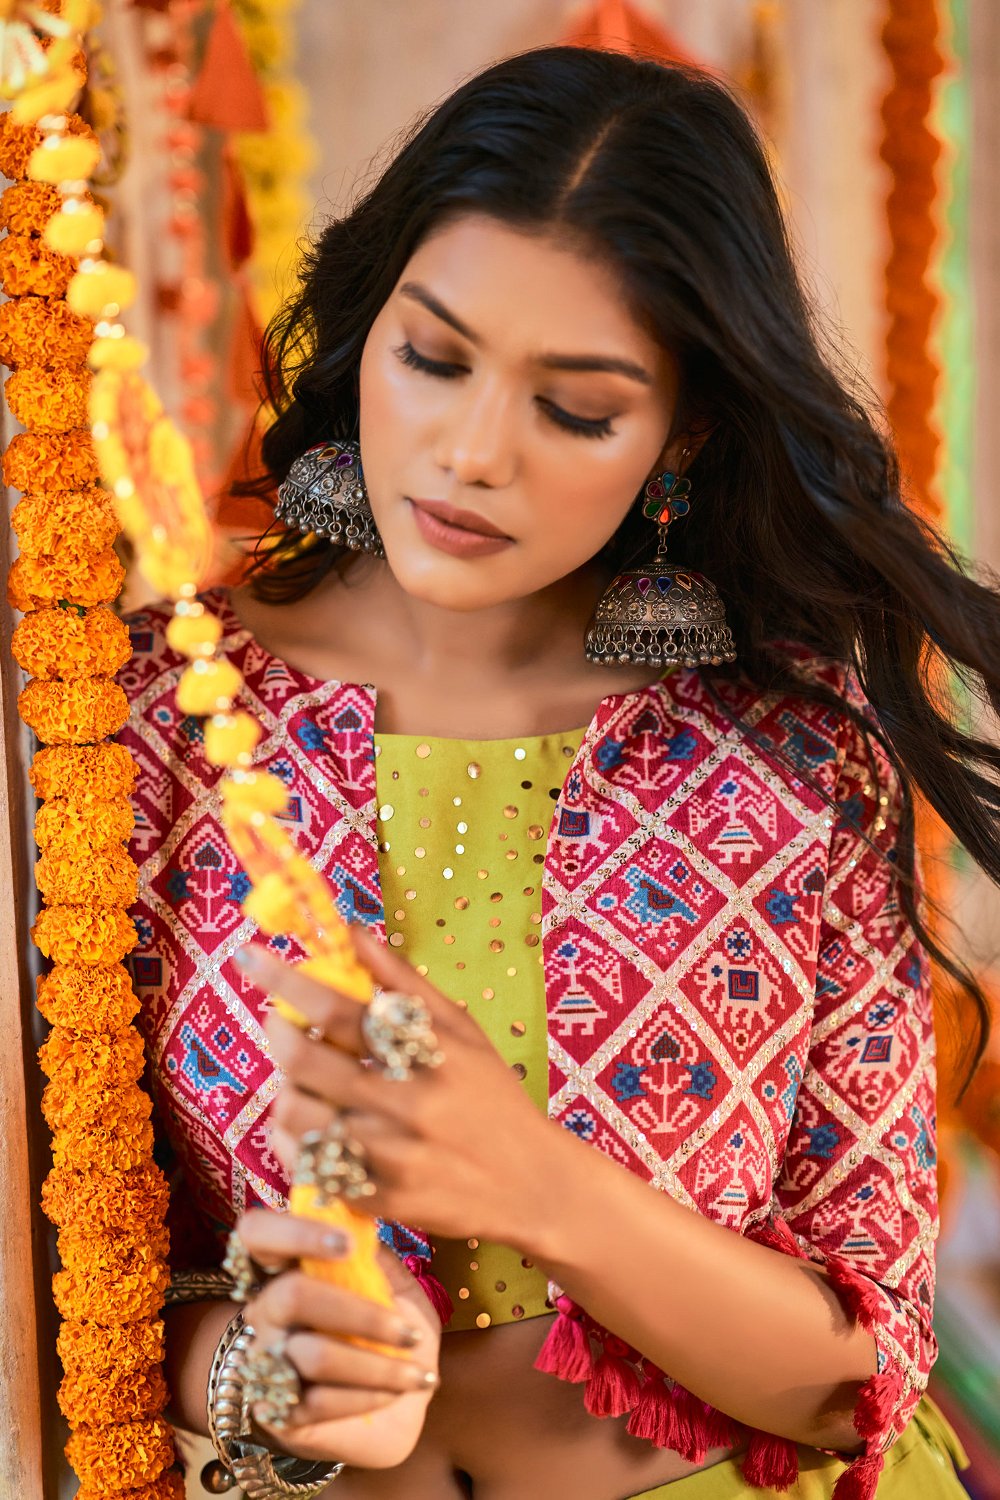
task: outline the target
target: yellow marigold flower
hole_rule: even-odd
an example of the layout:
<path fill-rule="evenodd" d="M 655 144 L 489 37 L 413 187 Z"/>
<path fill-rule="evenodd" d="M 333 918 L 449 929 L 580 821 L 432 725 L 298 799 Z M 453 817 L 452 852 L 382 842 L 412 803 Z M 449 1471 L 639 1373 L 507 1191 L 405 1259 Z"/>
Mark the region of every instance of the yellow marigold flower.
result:
<path fill-rule="evenodd" d="M 18 663 L 30 676 L 41 679 L 72 679 L 95 676 L 113 676 L 131 656 L 131 646 L 127 626 L 113 611 L 103 605 L 89 609 L 79 607 L 42 609 L 28 613 L 13 632 L 12 651 Z"/>
<path fill-rule="evenodd" d="M 34 555 L 59 553 L 66 550 L 76 554 L 83 552 L 90 554 L 106 551 L 118 534 L 120 526 L 110 495 L 102 488 L 95 486 L 78 491 L 58 491 L 48 495 L 25 495 L 16 506 L 11 519 L 22 552 Z"/>
<path fill-rule="evenodd" d="M 3 477 L 8 486 L 22 493 L 43 490 L 76 490 L 97 482 L 99 473 L 93 441 L 89 431 L 83 427 L 60 433 L 22 433 L 13 437 L 3 457 Z"/>
<path fill-rule="evenodd" d="M 258 721 L 248 713 L 240 712 L 236 714 L 214 715 L 207 720 L 204 729 L 204 747 L 206 758 L 213 765 L 230 767 L 235 766 L 250 766 L 253 750 L 259 741 L 263 731 Z"/>
<path fill-rule="evenodd" d="M 57 1166 L 89 1165 L 103 1171 L 125 1171 L 140 1164 L 152 1152 L 153 1136 L 152 1124 L 144 1122 L 128 1137 L 119 1136 L 117 1131 L 98 1126 L 86 1131 L 60 1131 L 52 1140 L 53 1163 Z"/>
<path fill-rule="evenodd" d="M 82 427 L 88 422 L 91 375 L 87 369 L 76 371 L 67 369 L 49 370 L 36 366 L 23 366 L 7 380 L 4 392 L 10 411 L 27 430 L 37 432 L 58 433 Z M 11 242 L 9 238 L 0 242 L 0 247 Z"/>
<path fill-rule="evenodd" d="M 110 602 L 119 595 L 124 579 L 124 568 L 113 549 L 109 548 L 101 552 L 76 555 L 68 552 L 39 556 L 23 553 L 12 564 L 8 579 L 8 601 L 13 608 L 23 612 L 63 602 L 70 605 L 87 607 Z"/>
<path fill-rule="evenodd" d="M 94 1232 L 106 1232 L 127 1227 L 163 1223 L 169 1200 L 169 1186 L 161 1169 L 152 1161 L 145 1161 L 128 1170 L 101 1174 L 92 1168 L 52 1168 L 45 1180 L 42 1189 L 42 1207 L 48 1218 L 59 1227 L 81 1221 L 85 1215 Z"/>
<path fill-rule="evenodd" d="M 219 788 L 223 809 L 229 806 L 265 813 L 280 813 L 285 811 L 288 805 L 288 790 L 282 781 L 270 772 L 258 772 L 237 770 L 221 782 Z"/>
<path fill-rule="evenodd" d="M 129 838 L 134 826 L 134 813 L 129 799 L 123 796 L 105 800 L 90 799 L 78 802 L 62 797 L 52 799 L 37 811 L 34 829 L 35 841 L 41 849 L 51 852 L 69 847 L 75 852 L 102 850 L 121 843 Z"/>
<path fill-rule="evenodd" d="M 43 954 L 58 963 L 76 963 L 106 965 L 120 962 L 135 946 L 137 937 L 134 924 L 125 912 L 116 908 L 94 908 L 74 906 L 44 908 L 39 914 L 31 931 L 32 938 Z"/>
<path fill-rule="evenodd" d="M 183 672 L 178 682 L 176 696 L 178 707 L 186 714 L 203 715 L 227 710 L 242 684 L 242 674 L 230 661 L 197 659 Z"/>
<path fill-rule="evenodd" d="M 42 1070 L 50 1080 L 91 1092 L 136 1082 L 142 1074 L 144 1063 L 142 1038 L 133 1029 L 117 1034 L 83 1034 L 69 1029 L 54 1028 L 38 1051 L 38 1059 Z"/>
<path fill-rule="evenodd" d="M 83 1130 L 97 1124 L 127 1134 L 133 1134 L 152 1113 L 151 1097 L 135 1083 L 118 1088 L 78 1090 L 75 1083 L 68 1085 L 61 1079 L 49 1083 L 43 1091 L 42 1112 L 52 1132 L 60 1130 Z"/>
<path fill-rule="evenodd" d="M 105 217 L 104 211 L 89 198 L 80 196 L 63 201 L 61 209 L 50 218 L 44 227 L 43 240 L 53 250 L 69 256 L 80 256 L 92 247 L 99 248 L 103 240 Z"/>
<path fill-rule="evenodd" d="M 122 1323 L 155 1316 L 162 1305 L 164 1293 L 169 1280 L 169 1273 L 164 1262 L 150 1264 L 137 1271 L 115 1276 L 106 1267 L 93 1264 L 75 1271 L 60 1271 L 53 1277 L 53 1296 L 60 1314 L 67 1319 L 92 1319 L 97 1322 Z"/>
<path fill-rule="evenodd" d="M 163 1360 L 164 1352 L 164 1325 L 161 1319 L 146 1319 L 118 1326 L 68 1320 L 62 1323 L 57 1337 L 57 1353 L 66 1372 L 86 1369 L 109 1374 L 114 1371 L 135 1371 Z"/>
<path fill-rule="evenodd" d="M 63 200 L 59 190 L 53 185 L 26 180 L 13 183 L 0 197 L 0 227 L 14 234 L 32 234 L 41 235 L 51 217 L 62 210 Z"/>
<path fill-rule="evenodd" d="M 68 304 L 75 313 L 94 319 L 115 319 L 122 309 L 134 303 L 136 292 L 136 278 L 131 271 L 104 260 L 85 260 L 67 285 L 66 296 Z"/>
<path fill-rule="evenodd" d="M 33 180 L 57 184 L 66 181 L 73 181 L 90 177 L 100 161 L 101 149 L 96 139 L 50 135 L 41 141 L 28 158 L 26 173 Z"/>
<path fill-rule="evenodd" d="M 48 904 L 86 903 L 95 906 L 130 906 L 137 897 L 137 870 L 134 862 L 122 846 L 113 846 L 99 853 L 92 853 L 84 865 L 59 853 L 45 852 L 35 864 L 35 877 L 37 886 Z"/>
<path fill-rule="evenodd" d="M 128 1029 L 139 1009 L 140 1002 L 134 991 L 128 971 L 121 965 L 91 966 L 80 964 L 60 964 L 36 979 L 37 1006 L 46 1020 L 56 1027 L 69 1027 L 78 1031 L 114 1033 Z M 42 807 L 39 816 L 48 810 Z"/>
<path fill-rule="evenodd" d="M 211 657 L 222 635 L 222 623 L 218 616 L 206 611 L 203 605 L 197 603 L 192 610 L 175 614 L 169 622 L 166 631 L 166 639 L 171 648 L 190 658 Z"/>
<path fill-rule="evenodd" d="M 42 139 L 41 133 L 36 125 L 21 123 L 11 117 L 9 112 L 0 117 L 0 173 L 12 181 L 27 177 L 27 165 L 31 154 Z M 68 116 L 67 129 L 70 134 L 84 138 L 96 139 L 89 127 L 79 114 Z"/>
<path fill-rule="evenodd" d="M 41 749 L 34 755 L 28 777 L 36 794 L 41 800 L 60 796 L 80 801 L 94 800 L 103 801 L 130 794 L 138 771 L 136 763 L 125 746 L 116 742 L 89 746 L 60 746 Z"/>
<path fill-rule="evenodd" d="M 103 1265 L 115 1276 L 143 1274 L 151 1267 L 157 1270 L 166 1257 L 169 1244 L 169 1235 L 165 1227 L 145 1224 L 106 1233 L 91 1233 L 89 1224 L 85 1221 L 64 1227 L 57 1236 L 57 1248 L 63 1269 L 77 1273 L 84 1272 L 91 1263 Z"/>
<path fill-rule="evenodd" d="M 74 261 L 49 249 L 37 236 L 8 233 L 0 243 L 0 284 L 8 296 L 17 297 L 32 295 L 44 297 L 60 297 L 65 295 L 76 270 Z"/>
<path fill-rule="evenodd" d="M 15 368 L 24 365 L 47 365 L 53 367 L 79 367 L 85 364 L 88 351 L 93 340 L 93 328 L 90 322 L 73 313 L 64 300 L 32 297 L 12 299 L 0 306 L 0 363 Z M 64 484 L 62 488 L 74 488 L 72 484 Z M 0 113 L 0 120 L 8 117 Z"/>
<path fill-rule="evenodd" d="M 168 1394 L 164 1375 L 159 1368 L 153 1366 L 144 1371 L 115 1371 L 108 1375 L 100 1375 L 93 1371 L 78 1370 L 63 1377 L 57 1395 L 59 1406 L 71 1427 L 141 1421 L 159 1415 L 167 1404 Z"/>
<path fill-rule="evenodd" d="M 21 716 L 43 743 L 54 744 L 94 743 L 113 735 L 125 724 L 129 714 L 128 699 L 121 687 L 107 678 L 86 678 L 68 682 L 32 681 L 19 694 L 18 709 Z"/>
<path fill-rule="evenodd" d="M 135 371 L 148 359 L 150 347 L 130 334 L 116 337 L 106 336 L 96 337 L 88 353 L 87 362 L 92 370 L 97 371 L 108 369 L 119 371 Z"/>

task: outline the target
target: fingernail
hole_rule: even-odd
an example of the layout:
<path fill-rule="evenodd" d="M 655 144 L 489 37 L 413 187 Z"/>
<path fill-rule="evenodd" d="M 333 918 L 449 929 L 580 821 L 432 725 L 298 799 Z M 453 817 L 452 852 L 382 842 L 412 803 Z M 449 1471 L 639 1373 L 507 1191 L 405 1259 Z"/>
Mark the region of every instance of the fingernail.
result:
<path fill-rule="evenodd" d="M 344 1232 L 333 1230 L 322 1234 L 320 1241 L 320 1253 L 333 1257 L 344 1257 L 350 1252 L 350 1241 Z"/>
<path fill-rule="evenodd" d="M 434 1370 L 421 1370 L 413 1368 L 411 1372 L 412 1383 L 416 1388 L 435 1389 L 439 1384 L 439 1377 Z"/>
<path fill-rule="evenodd" d="M 422 1341 L 423 1333 L 420 1328 L 408 1325 L 404 1325 L 401 1329 L 398 1337 L 400 1344 L 404 1347 L 411 1348 L 416 1346 Z"/>
<path fill-rule="evenodd" d="M 236 965 L 245 972 L 251 973 L 258 969 L 260 964 L 259 956 L 254 949 L 247 947 L 240 947 L 235 951 L 233 958 Z"/>

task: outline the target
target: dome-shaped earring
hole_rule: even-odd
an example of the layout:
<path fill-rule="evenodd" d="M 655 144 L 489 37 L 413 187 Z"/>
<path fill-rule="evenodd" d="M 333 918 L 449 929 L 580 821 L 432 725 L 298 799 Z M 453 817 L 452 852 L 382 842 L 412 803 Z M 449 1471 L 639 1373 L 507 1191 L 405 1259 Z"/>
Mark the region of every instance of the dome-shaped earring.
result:
<path fill-rule="evenodd" d="M 658 524 L 658 547 L 651 564 L 619 573 L 604 592 L 589 623 L 584 640 L 587 659 L 603 663 L 714 665 L 735 660 L 735 648 L 720 596 L 712 583 L 702 575 L 666 559 L 667 529 L 674 519 L 689 512 L 690 480 L 667 471 L 646 485 L 643 513 Z"/>
<path fill-rule="evenodd" d="M 295 460 L 280 487 L 274 515 L 291 529 L 316 534 L 353 550 L 385 557 L 384 547 L 373 517 L 361 467 L 359 450 L 353 443 L 316 444 Z"/>

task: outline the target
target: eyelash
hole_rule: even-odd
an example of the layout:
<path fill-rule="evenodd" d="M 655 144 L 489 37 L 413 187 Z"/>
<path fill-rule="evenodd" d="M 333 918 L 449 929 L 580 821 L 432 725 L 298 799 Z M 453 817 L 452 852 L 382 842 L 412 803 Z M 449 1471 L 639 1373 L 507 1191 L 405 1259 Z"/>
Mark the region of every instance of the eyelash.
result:
<path fill-rule="evenodd" d="M 612 435 L 611 418 L 589 419 L 579 417 L 542 398 L 538 398 L 546 414 L 555 425 L 576 435 L 597 438 L 603 438 Z M 421 354 L 408 341 L 394 351 L 403 364 L 433 377 L 445 379 L 455 378 L 463 372 L 463 367 L 452 363 L 433 360 Z"/>

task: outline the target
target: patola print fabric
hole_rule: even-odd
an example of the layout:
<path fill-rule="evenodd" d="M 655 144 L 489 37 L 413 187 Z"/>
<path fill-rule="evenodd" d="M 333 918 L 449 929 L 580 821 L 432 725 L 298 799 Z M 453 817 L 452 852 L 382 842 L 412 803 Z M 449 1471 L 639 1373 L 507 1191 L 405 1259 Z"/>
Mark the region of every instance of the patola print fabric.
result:
<path fill-rule="evenodd" d="M 756 746 L 714 701 L 696 671 L 679 670 L 656 685 L 602 700 L 555 803 L 543 869 L 542 950 L 548 1014 L 550 1117 L 684 1205 L 786 1253 L 824 1262 L 847 1307 L 876 1335 L 880 1373 L 865 1385 L 854 1420 L 867 1446 L 840 1495 L 873 1495 L 882 1451 L 905 1425 L 923 1390 L 937 1349 L 930 1327 L 936 1226 L 934 1053 L 927 959 L 900 911 L 892 871 L 899 789 L 882 752 L 869 764 L 862 735 L 844 714 L 806 701 L 726 687 L 727 702 L 774 748 Z M 134 657 L 120 675 L 134 708 L 123 738 L 139 763 L 133 847 L 141 878 L 134 969 L 160 1122 L 187 1186 L 175 1196 L 175 1261 L 206 1259 L 199 1222 L 220 1235 L 246 1205 L 284 1205 L 287 1181 L 268 1143 L 267 1114 L 280 1080 L 265 1048 L 262 997 L 233 964 L 232 953 L 256 931 L 238 907 L 248 885 L 219 828 L 215 770 L 203 758 L 200 723 L 178 712 L 174 689 L 185 662 L 164 643 L 168 611 L 155 607 L 131 618 Z M 312 679 L 266 653 L 241 626 L 222 590 L 204 596 L 225 623 L 222 647 L 245 676 L 245 702 L 266 730 L 255 760 L 287 783 L 287 819 L 298 843 L 332 883 L 342 914 L 385 936 L 377 857 L 373 687 Z M 691 1452 L 720 1429 L 707 1409 L 561 1296 L 543 1367 L 587 1383 L 591 1410 L 632 1410 L 637 1434 Z M 772 1450 L 791 1445 L 751 1434 L 751 1482 L 777 1482 Z M 402 1255 L 427 1254 L 420 1232 L 387 1225 L 386 1237 Z M 850 690 L 840 666 L 809 667 L 838 691 Z M 653 1398 L 675 1407 L 669 1422 L 652 1409 Z M 835 810 L 801 777 L 807 775 L 837 802 Z M 614 1363 L 630 1369 L 617 1386 L 607 1373 Z M 294 959 L 293 944 L 271 943 Z"/>

